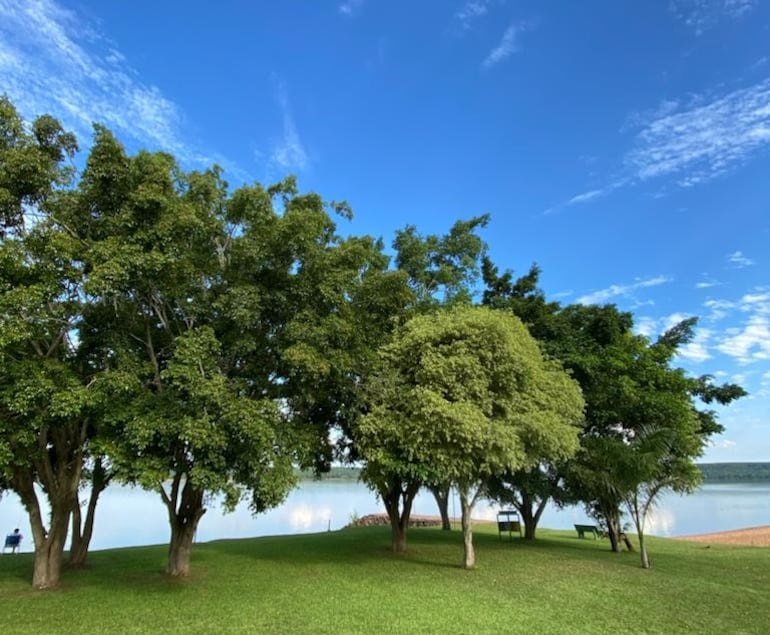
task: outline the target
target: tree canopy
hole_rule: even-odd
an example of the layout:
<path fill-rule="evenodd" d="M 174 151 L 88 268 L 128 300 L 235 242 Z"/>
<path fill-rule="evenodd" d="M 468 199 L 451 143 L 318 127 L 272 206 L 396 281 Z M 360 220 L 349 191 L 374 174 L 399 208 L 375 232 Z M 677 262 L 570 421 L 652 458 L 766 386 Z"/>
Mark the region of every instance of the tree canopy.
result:
<path fill-rule="evenodd" d="M 466 566 L 472 567 L 474 558 L 470 538 L 470 512 L 486 477 L 530 465 L 543 455 L 565 457 L 575 453 L 583 403 L 578 387 L 555 362 L 544 360 L 536 343 L 516 317 L 479 307 L 457 307 L 427 316 L 419 316 L 409 321 L 381 351 L 382 368 L 369 385 L 371 410 L 362 420 L 357 434 L 365 461 L 364 476 L 386 499 L 390 484 L 386 480 L 396 474 L 408 487 L 415 483 L 447 480 L 458 486 L 466 520 Z"/>

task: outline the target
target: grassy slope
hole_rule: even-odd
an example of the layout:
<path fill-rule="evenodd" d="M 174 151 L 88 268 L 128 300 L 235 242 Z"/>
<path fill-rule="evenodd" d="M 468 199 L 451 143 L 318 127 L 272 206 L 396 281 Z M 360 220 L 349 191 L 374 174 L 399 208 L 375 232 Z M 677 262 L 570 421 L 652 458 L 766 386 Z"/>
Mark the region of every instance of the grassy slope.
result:
<path fill-rule="evenodd" d="M 322 534 L 213 542 L 196 546 L 193 558 L 194 576 L 185 582 L 171 581 L 161 574 L 165 552 L 162 546 L 93 552 L 89 570 L 66 573 L 60 591 L 35 593 L 29 585 L 32 554 L 0 558 L 0 622 L 2 633 L 140 633 L 144 632 L 343 633 L 634 633 L 765 633 L 770 619 L 770 595 L 767 588 L 770 554 L 768 549 L 715 546 L 651 538 L 652 571 L 640 570 L 637 554 L 610 554 L 605 541 L 580 540 L 567 533 L 545 531 L 535 544 L 500 542 L 489 524 L 476 532 L 478 567 L 474 572 L 460 569 L 461 548 L 460 533 L 426 529 L 410 530 L 409 554 L 398 558 L 387 551 L 388 533 L 385 527 L 367 527 Z"/>

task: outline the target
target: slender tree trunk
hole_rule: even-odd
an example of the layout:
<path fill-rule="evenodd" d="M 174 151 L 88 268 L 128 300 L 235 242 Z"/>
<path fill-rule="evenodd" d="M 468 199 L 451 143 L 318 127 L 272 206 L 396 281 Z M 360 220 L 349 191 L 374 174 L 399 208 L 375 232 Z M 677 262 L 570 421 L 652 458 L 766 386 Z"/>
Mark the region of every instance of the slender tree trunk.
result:
<path fill-rule="evenodd" d="M 72 533 L 70 551 L 67 566 L 71 568 L 81 568 L 85 566 L 93 530 L 98 499 L 101 493 L 107 486 L 110 480 L 103 466 L 101 458 L 97 458 L 92 472 L 92 485 L 84 523 L 82 521 L 82 516 L 79 501 L 77 497 L 73 510 Z"/>
<path fill-rule="evenodd" d="M 472 538 L 472 526 L 471 515 L 473 506 L 466 490 L 460 487 L 460 498 L 462 514 L 461 521 L 462 525 L 464 550 L 463 559 L 463 568 L 468 569 L 474 568 L 475 564 L 475 553 Z"/>
<path fill-rule="evenodd" d="M 169 497 L 163 492 L 164 499 L 167 503 L 171 530 L 171 538 L 169 546 L 169 553 L 166 573 L 173 577 L 187 577 L 190 572 L 190 563 L 194 538 L 200 519 L 206 511 L 203 506 L 203 499 L 204 491 L 193 486 L 190 481 L 186 480 L 182 489 L 181 502 L 177 510 L 176 505 L 176 496 Z"/>
<path fill-rule="evenodd" d="M 451 524 L 448 509 L 450 494 L 450 484 L 447 483 L 436 486 L 430 487 L 431 492 L 432 492 L 437 503 L 442 523 L 442 530 L 451 531 Z"/>
<path fill-rule="evenodd" d="M 620 515 L 618 509 L 609 509 L 605 511 L 604 516 L 607 527 L 612 552 L 620 553 L 622 549 L 621 546 L 621 536 Z"/>
<path fill-rule="evenodd" d="M 641 560 L 641 564 L 642 568 L 646 569 L 650 569 L 650 563 L 647 550 L 644 531 L 638 530 L 637 534 L 639 541 L 639 547 Z"/>

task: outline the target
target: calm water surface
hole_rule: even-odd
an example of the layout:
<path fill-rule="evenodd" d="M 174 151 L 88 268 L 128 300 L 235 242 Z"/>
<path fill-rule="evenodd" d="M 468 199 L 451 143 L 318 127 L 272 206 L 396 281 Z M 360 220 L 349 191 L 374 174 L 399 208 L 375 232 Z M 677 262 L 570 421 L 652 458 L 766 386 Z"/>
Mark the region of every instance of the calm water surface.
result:
<path fill-rule="evenodd" d="M 301 483 L 289 496 L 283 505 L 254 518 L 244 503 L 232 513 L 224 514 L 215 500 L 199 524 L 197 541 L 270 535 L 316 532 L 339 529 L 349 523 L 352 517 L 384 511 L 375 496 L 362 483 L 329 481 Z M 648 521 L 647 531 L 651 534 L 666 536 L 684 535 L 770 524 L 770 483 L 754 484 L 707 484 L 690 496 L 665 495 Z M 103 493 L 98 508 L 92 548 L 97 549 L 163 543 L 168 542 L 169 530 L 165 507 L 157 494 L 124 486 L 112 486 Z M 25 551 L 32 550 L 31 535 L 27 518 L 18 498 L 13 494 L 7 494 L 0 502 L 0 531 L 7 532 L 18 526 L 27 537 L 23 545 Z M 580 507 L 561 510 L 549 506 L 544 513 L 540 525 L 548 528 L 571 529 L 573 524 L 592 522 Z M 412 511 L 416 514 L 437 514 L 435 502 L 430 493 L 420 493 Z M 477 507 L 473 517 L 494 520 L 497 509 L 482 501 Z M 456 496 L 450 505 L 450 514 L 459 516 L 459 505 Z"/>

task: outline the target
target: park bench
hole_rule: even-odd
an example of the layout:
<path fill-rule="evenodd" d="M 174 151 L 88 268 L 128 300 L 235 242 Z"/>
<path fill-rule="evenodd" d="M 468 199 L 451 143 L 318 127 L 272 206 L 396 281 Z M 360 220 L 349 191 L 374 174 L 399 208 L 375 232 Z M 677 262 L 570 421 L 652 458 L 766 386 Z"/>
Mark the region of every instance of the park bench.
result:
<path fill-rule="evenodd" d="M 3 553 L 10 548 L 14 554 L 18 549 L 20 545 L 21 538 L 21 534 L 10 534 L 5 537 L 5 541 L 3 549 Z"/>
<path fill-rule="evenodd" d="M 591 533 L 594 535 L 594 539 L 601 537 L 601 532 L 595 525 L 591 525 L 575 524 L 574 526 L 579 538 L 585 538 L 585 533 Z"/>

